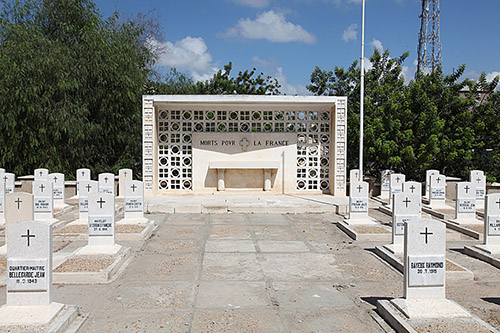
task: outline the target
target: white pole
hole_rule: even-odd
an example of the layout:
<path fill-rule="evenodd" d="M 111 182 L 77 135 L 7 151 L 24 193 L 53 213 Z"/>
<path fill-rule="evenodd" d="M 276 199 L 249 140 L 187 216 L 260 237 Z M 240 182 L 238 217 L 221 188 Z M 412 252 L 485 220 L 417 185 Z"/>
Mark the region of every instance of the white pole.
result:
<path fill-rule="evenodd" d="M 363 140 L 364 134 L 363 136 L 364 126 L 364 78 L 365 74 L 364 69 L 364 40 L 365 18 L 365 0 L 362 0 L 362 16 L 361 39 L 361 70 L 360 93 L 360 136 L 359 141 L 360 139 L 359 146 L 359 181 L 363 181 Z"/>

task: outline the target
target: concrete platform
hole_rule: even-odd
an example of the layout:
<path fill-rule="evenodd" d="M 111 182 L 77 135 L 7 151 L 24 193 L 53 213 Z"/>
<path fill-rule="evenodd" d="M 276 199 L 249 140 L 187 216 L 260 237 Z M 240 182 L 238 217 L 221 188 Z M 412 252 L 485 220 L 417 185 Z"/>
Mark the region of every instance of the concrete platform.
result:
<path fill-rule="evenodd" d="M 226 191 L 209 195 L 165 195 L 145 198 L 145 211 L 149 213 L 262 213 L 274 213 L 278 214 L 291 213 L 322 213 L 329 212 L 343 215 L 347 214 L 348 201 L 347 197 L 342 198 L 329 195 L 288 195 L 272 194 L 261 192 Z"/>
<path fill-rule="evenodd" d="M 477 246 L 465 246 L 464 249 L 464 253 L 470 256 L 478 259 L 488 263 L 500 269 L 500 255 L 496 255 L 489 253 L 483 249 Z"/>

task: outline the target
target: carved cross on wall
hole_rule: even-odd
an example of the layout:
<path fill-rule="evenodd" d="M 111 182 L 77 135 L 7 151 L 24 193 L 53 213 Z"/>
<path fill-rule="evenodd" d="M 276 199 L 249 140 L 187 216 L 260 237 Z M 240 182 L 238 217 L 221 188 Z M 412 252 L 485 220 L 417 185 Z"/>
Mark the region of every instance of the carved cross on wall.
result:
<path fill-rule="evenodd" d="M 422 232 L 419 234 L 424 235 L 425 235 L 425 242 L 427 245 L 428 241 L 428 237 L 429 235 L 433 235 L 433 233 L 429 233 L 428 230 L 427 226 L 425 229 L 425 232 Z"/>
<path fill-rule="evenodd" d="M 28 228 L 27 230 L 27 234 L 25 235 L 21 235 L 22 238 L 27 238 L 27 245 L 29 248 L 30 244 L 30 238 L 33 237 L 37 237 L 34 235 L 30 235 L 29 230 Z"/>
<path fill-rule="evenodd" d="M 250 143 L 246 138 L 244 138 L 239 142 L 240 146 L 242 146 L 242 150 L 245 151 L 247 151 L 247 149 Z"/>

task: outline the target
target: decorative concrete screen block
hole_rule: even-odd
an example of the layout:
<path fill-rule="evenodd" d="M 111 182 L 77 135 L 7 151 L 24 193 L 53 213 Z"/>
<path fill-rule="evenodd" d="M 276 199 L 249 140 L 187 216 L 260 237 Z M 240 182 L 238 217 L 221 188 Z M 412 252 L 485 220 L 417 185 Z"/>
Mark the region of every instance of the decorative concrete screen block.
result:
<path fill-rule="evenodd" d="M 421 198 L 422 192 L 422 184 L 419 182 L 412 181 L 408 181 L 403 184 L 403 192 L 405 192 L 414 195 L 412 194 L 419 195 Z"/>
<path fill-rule="evenodd" d="M 350 177 L 349 178 L 350 183 L 354 182 L 355 181 L 359 181 L 359 177 L 360 173 L 359 169 L 351 169 L 349 173 Z"/>
<path fill-rule="evenodd" d="M 430 204 L 432 205 L 436 203 L 440 203 L 444 204 L 445 203 L 446 193 L 446 176 L 442 175 L 431 175 L 430 178 L 430 198 L 429 196 Z"/>
<path fill-rule="evenodd" d="M 84 168 L 79 168 L 81 169 L 77 169 L 76 174 L 77 197 L 79 194 L 79 190 L 80 182 L 82 181 L 86 181 L 91 180 L 91 173 L 90 169 Z"/>
<path fill-rule="evenodd" d="M 143 175 L 145 194 L 152 195 L 167 191 L 190 191 L 202 193 L 216 192 L 218 183 L 216 170 L 206 170 L 209 163 L 227 161 L 233 162 L 280 161 L 280 167 L 275 171 L 266 171 L 273 174 L 270 190 L 280 193 L 296 193 L 300 191 L 331 193 L 337 196 L 346 196 L 347 124 L 347 102 L 346 97 L 292 96 L 143 96 Z M 255 190 L 259 187 L 254 180 L 262 181 L 263 170 L 225 170 L 225 184 L 228 189 L 237 174 L 247 174 L 239 184 L 239 189 Z M 196 144 L 195 135 L 204 136 L 215 136 L 219 143 L 235 143 L 225 148 L 238 148 L 236 152 L 214 151 Z M 277 146 L 272 143 L 264 148 L 264 142 L 288 140 L 288 136 L 294 136 L 293 144 Z M 262 135 L 261 145 L 256 144 L 250 139 L 252 135 Z M 195 154 L 204 155 L 199 159 Z"/>
<path fill-rule="evenodd" d="M 354 181 L 350 183 L 350 193 L 349 200 L 350 204 L 349 217 L 350 220 L 358 218 L 364 218 L 368 217 L 368 188 L 369 186 L 367 182 Z"/>
<path fill-rule="evenodd" d="M 399 193 L 403 192 L 403 184 L 406 180 L 405 175 L 399 173 L 395 173 L 390 175 L 390 203 L 388 204 L 392 205 L 393 195 Z"/>
<path fill-rule="evenodd" d="M 37 180 L 48 180 L 49 170 L 44 168 L 34 169 L 34 179 Z"/>
<path fill-rule="evenodd" d="M 29 193 L 23 192 L 14 192 L 16 193 L 7 194 L 5 198 L 5 219 L 7 225 L 13 223 L 30 220 L 34 220 L 34 212 L 33 195 Z"/>
<path fill-rule="evenodd" d="M 421 207 L 420 196 L 417 194 L 412 194 L 409 192 L 395 193 L 393 197 L 392 222 L 392 246 L 386 247 L 394 253 L 403 253 L 404 233 L 404 229 L 405 223 L 411 223 L 411 221 L 421 217 Z"/>
<path fill-rule="evenodd" d="M 52 233 L 50 223 L 39 221 L 20 221 L 22 222 L 12 223 L 7 225 L 7 236 L 9 240 L 7 247 L 7 305 L 12 306 L 20 306 L 49 305 L 51 301 L 52 269 Z"/>
<path fill-rule="evenodd" d="M 143 219 L 144 217 L 143 213 L 144 207 L 144 195 L 143 182 L 136 180 L 125 182 L 124 192 L 125 198 L 125 219 Z"/>
<path fill-rule="evenodd" d="M 111 193 L 91 193 L 89 196 L 89 214 L 88 218 L 89 246 L 98 245 L 115 245 L 115 221 L 114 217 L 115 207 L 115 196 Z"/>
<path fill-rule="evenodd" d="M 114 174 L 110 173 L 102 173 L 98 175 L 99 183 L 99 192 L 104 193 L 109 193 L 113 194 L 115 193 L 114 182 L 114 178 L 115 178 Z"/>
<path fill-rule="evenodd" d="M 90 194 L 99 192 L 98 191 L 98 181 L 87 180 L 85 181 L 81 181 L 80 184 L 79 207 L 80 220 L 81 219 L 87 219 L 88 215 L 89 203 L 89 198 Z"/>
<path fill-rule="evenodd" d="M 34 220 L 44 220 L 53 219 L 53 186 L 51 181 L 47 180 L 35 180 L 32 184 L 32 188 L 34 208 Z"/>
<path fill-rule="evenodd" d="M 5 193 L 7 194 L 14 193 L 15 189 L 15 174 L 11 173 L 5 173 L 3 177 L 3 178 L 5 185 Z"/>
<path fill-rule="evenodd" d="M 430 177 L 433 175 L 438 175 L 441 173 L 437 170 L 426 170 L 426 174 L 425 191 L 425 196 L 426 198 L 430 198 Z"/>
<path fill-rule="evenodd" d="M 473 184 L 470 182 L 460 182 L 456 184 L 456 197 L 455 220 L 476 220 L 476 207 L 475 190 Z"/>
<path fill-rule="evenodd" d="M 131 169 L 120 169 L 119 172 L 119 189 L 118 193 L 120 197 L 124 197 L 125 189 L 125 185 L 128 181 L 132 181 L 133 177 L 132 178 L 133 174 Z"/>
<path fill-rule="evenodd" d="M 49 179 L 52 183 L 53 189 L 53 196 L 54 200 L 60 200 L 64 201 L 65 197 L 65 178 L 64 174 L 60 173 L 52 173 L 50 174 L 49 175 Z"/>
<path fill-rule="evenodd" d="M 381 174 L 381 198 L 387 200 L 389 199 L 390 187 L 390 175 L 394 173 L 392 170 L 383 170 Z"/>
<path fill-rule="evenodd" d="M 446 263 L 445 259 L 446 243 L 446 225 L 439 221 L 428 219 L 415 219 L 405 224 L 405 235 L 404 258 L 405 271 L 404 272 L 404 299 L 425 299 L 432 298 L 445 299 L 445 275 Z"/>

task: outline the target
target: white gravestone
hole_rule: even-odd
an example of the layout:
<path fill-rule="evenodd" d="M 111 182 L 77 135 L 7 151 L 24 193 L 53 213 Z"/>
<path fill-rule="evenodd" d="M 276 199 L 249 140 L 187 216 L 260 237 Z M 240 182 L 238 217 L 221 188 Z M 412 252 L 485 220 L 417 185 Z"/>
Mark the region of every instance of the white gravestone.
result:
<path fill-rule="evenodd" d="M 98 182 L 90 180 L 80 181 L 79 207 L 79 222 L 87 224 L 88 216 L 89 202 L 89 198 L 90 194 L 98 192 Z"/>
<path fill-rule="evenodd" d="M 6 233 L 9 239 L 7 255 L 7 268 L 6 304 L 0 308 L 0 325 L 43 325 L 49 323 L 63 308 L 63 304 L 52 302 L 52 230 L 49 223 L 40 221 L 24 221 L 7 225 Z"/>
<path fill-rule="evenodd" d="M 349 179 L 350 183 L 354 182 L 355 181 L 359 181 L 360 172 L 359 169 L 351 169 L 349 173 L 350 177 Z"/>
<path fill-rule="evenodd" d="M 34 215 L 34 220 L 42 220 L 46 221 L 53 222 L 54 218 L 53 213 L 54 204 L 53 206 L 53 186 L 51 181 L 47 180 L 35 180 L 32 184 Z"/>
<path fill-rule="evenodd" d="M 408 192 L 402 192 L 393 195 L 392 218 L 392 244 L 385 246 L 387 249 L 396 254 L 402 254 L 404 249 L 404 229 L 405 223 L 410 222 L 421 217 L 421 207 L 420 196 L 416 194 L 412 194 Z"/>
<path fill-rule="evenodd" d="M 133 180 L 133 174 L 131 169 L 120 169 L 119 172 L 119 188 L 118 193 L 120 198 L 123 198 L 124 196 L 126 183 Z"/>
<path fill-rule="evenodd" d="M 115 207 L 115 199 L 114 194 L 108 193 L 91 193 L 89 196 L 89 213 L 88 220 L 89 246 L 98 245 L 115 245 L 115 221 L 114 217 Z"/>
<path fill-rule="evenodd" d="M 61 209 L 68 205 L 65 204 L 65 178 L 64 174 L 60 173 L 52 173 L 50 174 L 49 175 L 49 179 L 52 183 L 53 191 L 54 209 Z"/>
<path fill-rule="evenodd" d="M 125 183 L 124 190 L 124 199 L 125 203 L 124 212 L 125 210 L 124 217 L 125 215 L 124 221 L 134 221 L 138 223 L 145 222 L 149 221 L 144 217 L 144 194 L 143 181 L 133 180 Z"/>
<path fill-rule="evenodd" d="M 489 253 L 497 255 L 500 254 L 500 193 L 495 193 L 486 195 L 485 215 L 484 226 L 484 244 L 480 245 L 475 246 L 484 250 Z"/>
<path fill-rule="evenodd" d="M 457 304 L 446 299 L 445 294 L 446 262 L 446 224 L 430 219 L 415 219 L 405 224 L 404 267 L 404 298 L 390 301 L 410 319 L 415 319 L 472 317 L 467 311 Z"/>
<path fill-rule="evenodd" d="M 354 181 L 350 183 L 349 206 L 349 218 L 345 221 L 349 224 L 372 224 L 376 222 L 373 219 L 369 217 L 368 213 L 369 203 L 368 196 L 369 188 L 369 184 L 366 182 Z"/>
<path fill-rule="evenodd" d="M 452 208 L 447 206 L 445 201 L 446 197 L 446 176 L 442 175 L 430 175 L 429 205 L 433 208 L 438 209 L 447 209 Z"/>
<path fill-rule="evenodd" d="M 76 170 L 76 195 L 78 198 L 79 194 L 79 190 L 80 182 L 83 181 L 90 181 L 91 179 L 91 173 L 90 169 L 85 168 L 81 168 Z"/>
<path fill-rule="evenodd" d="M 3 179 L 4 181 L 5 186 L 5 190 L 6 194 L 14 193 L 15 189 L 15 174 L 11 173 L 4 173 Z"/>
<path fill-rule="evenodd" d="M 23 221 L 34 220 L 34 213 L 33 196 L 31 193 L 21 192 L 14 192 L 16 193 L 6 194 L 4 201 L 5 209 L 5 224 L 7 225 Z M 0 254 L 6 254 L 7 248 L 7 235 L 5 241 L 5 245 L 0 248 Z"/>
<path fill-rule="evenodd" d="M 34 169 L 34 180 L 48 180 L 48 178 L 49 170 L 44 168 Z"/>
<path fill-rule="evenodd" d="M 422 184 L 419 182 L 413 181 L 410 181 L 403 183 L 403 192 L 406 192 L 413 195 L 414 194 L 418 195 L 418 196 L 422 197 Z"/>
<path fill-rule="evenodd" d="M 468 224 L 473 223 L 483 223 L 476 219 L 476 207 L 475 190 L 473 184 L 469 182 L 458 182 L 456 185 L 456 196 L 455 219 L 452 221 L 459 223 L 464 223 Z"/>
<path fill-rule="evenodd" d="M 115 194 L 114 181 L 115 176 L 111 173 L 102 173 L 98 175 L 99 185 L 99 192 L 104 193 L 110 193 L 114 195 Z"/>
<path fill-rule="evenodd" d="M 392 203 L 393 195 L 399 193 L 403 192 L 403 184 L 406 180 L 405 175 L 399 173 L 395 173 L 390 175 L 390 191 L 389 206 L 393 207 L 392 206 Z"/>
<path fill-rule="evenodd" d="M 432 170 L 432 169 L 430 170 L 426 170 L 425 188 L 425 192 L 424 196 L 428 199 L 430 199 L 430 177 L 434 175 L 438 175 L 441 173 L 437 170 Z"/>
<path fill-rule="evenodd" d="M 0 181 L 0 225 L 5 223 L 5 194 L 6 196 L 5 189 L 5 183 L 2 181 Z"/>
<path fill-rule="evenodd" d="M 475 189 L 476 207 L 478 209 L 484 209 L 484 204 L 486 193 L 486 176 L 485 176 L 483 171 L 477 170 L 473 170 L 470 174 L 470 181 Z"/>
<path fill-rule="evenodd" d="M 390 188 L 390 175 L 394 173 L 392 170 L 383 170 L 381 174 L 381 193 L 380 195 L 381 199 L 385 200 L 389 200 Z"/>

